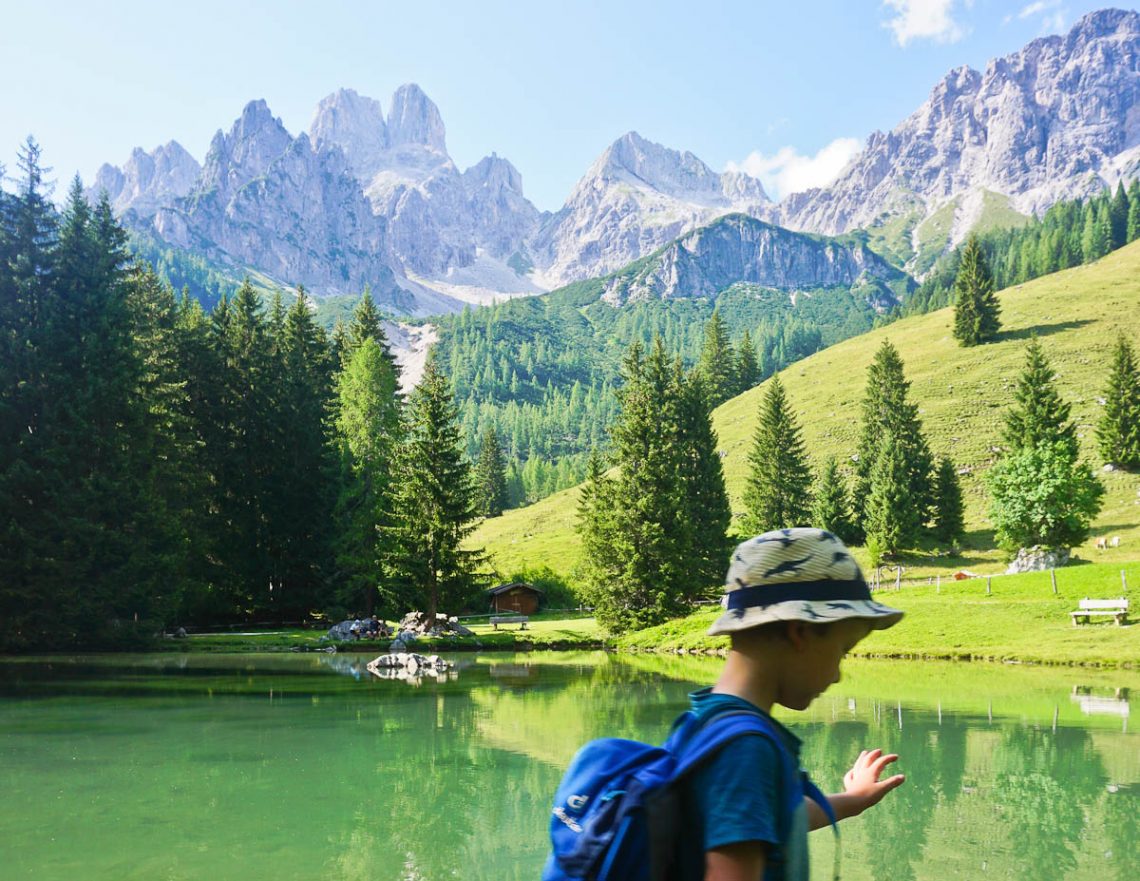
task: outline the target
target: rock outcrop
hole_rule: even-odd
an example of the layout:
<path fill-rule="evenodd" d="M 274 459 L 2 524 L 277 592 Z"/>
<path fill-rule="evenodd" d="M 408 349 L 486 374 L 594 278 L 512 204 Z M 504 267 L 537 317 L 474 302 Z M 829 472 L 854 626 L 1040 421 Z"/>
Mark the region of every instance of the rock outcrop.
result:
<path fill-rule="evenodd" d="M 857 240 L 846 240 L 796 233 L 744 215 L 729 215 L 679 238 L 636 270 L 617 274 L 605 282 L 603 298 L 616 305 L 631 301 L 655 298 L 710 297 L 738 282 L 791 291 L 836 287 L 876 289 L 877 283 L 906 283 L 906 276 Z M 894 300 L 888 289 L 879 289 L 890 301 L 875 305 L 892 305 Z"/>
<path fill-rule="evenodd" d="M 371 285 L 380 303 L 404 312 L 414 310 L 414 298 L 399 286 L 401 274 L 389 247 L 384 220 L 375 217 L 338 146 L 315 150 L 306 134 L 293 139 L 261 100 L 249 103 L 228 133 L 219 132 L 213 140 L 196 187 L 187 197 L 157 211 L 152 222 L 153 230 L 168 243 L 224 261 L 253 267 L 288 284 L 301 284 L 320 293 L 353 293 Z"/>
<path fill-rule="evenodd" d="M 93 203 L 105 192 L 115 213 L 120 216 L 132 212 L 142 218 L 151 217 L 161 207 L 189 194 L 197 182 L 201 169 L 199 163 L 175 140 L 148 152 L 136 147 L 121 169 L 108 164 L 102 165 L 97 171 L 93 186 L 86 193 Z"/>
<path fill-rule="evenodd" d="M 631 132 L 616 140 L 597 160 L 577 185 L 562 209 L 545 222 L 532 241 L 532 252 L 544 284 L 550 287 L 611 272 L 655 250 L 680 235 L 719 216 L 737 211 L 753 214 L 768 213 L 771 205 L 759 181 L 736 172 L 717 174 L 691 153 L 671 150 Z"/>
<path fill-rule="evenodd" d="M 1140 13 L 1104 9 L 1085 16 L 1065 35 L 1036 39 L 1016 53 L 990 61 L 983 72 L 964 67 L 951 71 L 935 86 L 926 102 L 889 133 L 877 132 L 831 186 L 792 195 L 780 206 L 779 221 L 794 228 L 832 234 L 875 225 L 893 216 L 914 212 L 924 217 L 957 197 L 960 201 L 953 239 L 962 239 L 976 220 L 984 200 L 964 196 L 987 191 L 1008 196 L 1014 210 L 1040 213 L 1060 199 L 1086 195 L 1137 171 L 1140 155 Z"/>

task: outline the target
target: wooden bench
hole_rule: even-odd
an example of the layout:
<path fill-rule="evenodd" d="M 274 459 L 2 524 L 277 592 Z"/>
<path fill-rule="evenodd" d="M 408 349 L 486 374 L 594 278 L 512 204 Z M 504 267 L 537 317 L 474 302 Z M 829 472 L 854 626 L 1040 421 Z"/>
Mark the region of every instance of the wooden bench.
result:
<path fill-rule="evenodd" d="M 509 624 L 516 623 L 520 625 L 520 630 L 527 630 L 527 624 L 529 620 L 529 616 L 492 616 L 490 619 L 493 629 L 497 630 L 499 624 Z"/>
<path fill-rule="evenodd" d="M 1070 612 L 1074 626 L 1080 623 L 1083 618 L 1087 623 L 1092 616 L 1110 616 L 1114 618 L 1117 625 L 1125 623 L 1129 606 L 1129 602 L 1126 598 L 1103 600 L 1084 598 L 1079 602 L 1079 610 Z"/>

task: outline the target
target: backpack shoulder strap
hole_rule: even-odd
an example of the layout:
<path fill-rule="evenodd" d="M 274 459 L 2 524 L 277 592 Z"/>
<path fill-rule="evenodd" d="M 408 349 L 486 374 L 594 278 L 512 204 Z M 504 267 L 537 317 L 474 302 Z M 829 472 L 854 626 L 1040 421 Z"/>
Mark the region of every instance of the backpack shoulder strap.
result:
<path fill-rule="evenodd" d="M 681 777 L 728 742 L 741 736 L 758 734 L 766 737 L 775 745 L 784 767 L 785 778 L 793 783 L 791 791 L 795 791 L 797 782 L 802 793 L 818 804 L 828 820 L 836 836 L 839 834 L 837 818 L 827 797 L 795 763 L 772 723 L 765 716 L 746 710 L 728 710 L 715 714 L 700 725 L 692 712 L 686 713 L 678 723 L 666 746 L 678 756 L 674 779 Z"/>
<path fill-rule="evenodd" d="M 702 723 L 697 722 L 694 714 L 688 713 L 692 720 L 683 722 L 677 726 L 666 747 L 677 755 L 676 777 L 682 776 L 728 742 L 744 735 L 755 734 L 764 736 L 774 743 L 785 764 L 794 764 L 779 736 L 769 721 L 759 714 L 745 710 L 727 710 L 713 715 Z"/>

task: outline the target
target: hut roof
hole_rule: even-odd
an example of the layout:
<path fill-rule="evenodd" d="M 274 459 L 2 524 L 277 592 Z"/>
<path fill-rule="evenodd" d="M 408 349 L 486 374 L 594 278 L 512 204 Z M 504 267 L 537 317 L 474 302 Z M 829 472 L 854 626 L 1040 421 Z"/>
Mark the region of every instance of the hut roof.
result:
<path fill-rule="evenodd" d="M 487 591 L 490 596 L 496 596 L 500 594 L 505 593 L 515 588 L 524 588 L 539 594 L 544 592 L 533 585 L 523 582 L 511 582 L 513 583 L 502 584 L 491 588 Z"/>

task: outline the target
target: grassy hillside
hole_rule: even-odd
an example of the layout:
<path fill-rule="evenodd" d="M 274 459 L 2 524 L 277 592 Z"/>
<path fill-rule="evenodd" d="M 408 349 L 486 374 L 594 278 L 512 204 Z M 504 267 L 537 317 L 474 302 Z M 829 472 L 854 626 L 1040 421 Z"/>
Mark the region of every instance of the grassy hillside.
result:
<path fill-rule="evenodd" d="M 917 657 L 968 660 L 1008 660 L 1052 664 L 1077 664 L 1137 667 L 1140 663 L 1140 626 L 1119 627 L 1103 618 L 1074 628 L 1069 614 L 1083 597 L 1127 597 L 1133 610 L 1128 621 L 1140 619 L 1140 564 L 1102 564 L 1069 567 L 1057 573 L 1057 594 L 1053 593 L 1049 573 L 1029 573 L 991 578 L 991 594 L 986 595 L 986 579 L 944 580 L 939 584 L 909 585 L 898 591 L 887 589 L 876 594 L 882 602 L 907 611 L 902 625 L 873 633 L 853 650 L 853 656 Z M 708 637 L 706 631 L 721 611 L 717 607 L 617 638 L 617 649 L 663 651 L 723 648 L 729 644 L 726 637 Z M 1125 573 L 1127 588 L 1122 584 L 1121 571 Z"/>
<path fill-rule="evenodd" d="M 1058 385 L 1079 427 L 1085 457 L 1099 466 L 1094 431 L 1111 348 L 1119 330 L 1140 343 L 1140 242 L 1128 246 L 1093 264 L 1057 273 L 1001 292 L 1003 332 L 998 342 L 974 349 L 961 349 L 950 335 L 952 312 L 948 309 L 906 319 L 835 345 L 790 367 L 781 373 L 789 399 L 800 417 L 807 446 L 816 466 L 831 454 L 846 460 L 855 451 L 866 369 L 883 339 L 889 339 L 899 348 L 934 454 L 947 455 L 970 472 L 962 476 L 968 534 L 963 557 L 950 558 L 918 553 L 906 561 L 907 577 L 928 575 L 966 566 L 977 572 L 1000 572 L 1004 567 L 984 513 L 988 502 L 980 476 L 993 464 L 1004 418 L 1023 359 L 1024 344 L 1032 333 L 1039 335 L 1056 371 Z M 501 573 L 544 566 L 572 577 L 580 546 L 574 530 L 576 487 L 484 523 L 471 541 L 488 549 Z M 1094 526 L 1094 535 L 1120 536 L 1120 548 L 1096 553 L 1091 541 L 1075 552 L 1081 558 L 1103 562 L 1140 557 L 1140 475 L 1100 473 L 1108 491 L 1104 509 Z M 746 457 L 758 406 L 765 389 L 764 384 L 722 405 L 714 414 L 730 496 L 738 513 L 747 464 Z"/>

